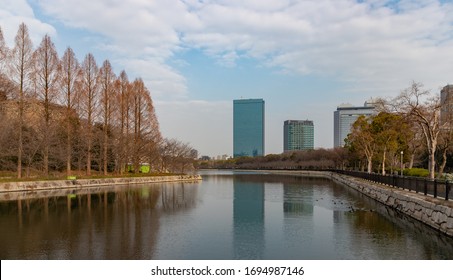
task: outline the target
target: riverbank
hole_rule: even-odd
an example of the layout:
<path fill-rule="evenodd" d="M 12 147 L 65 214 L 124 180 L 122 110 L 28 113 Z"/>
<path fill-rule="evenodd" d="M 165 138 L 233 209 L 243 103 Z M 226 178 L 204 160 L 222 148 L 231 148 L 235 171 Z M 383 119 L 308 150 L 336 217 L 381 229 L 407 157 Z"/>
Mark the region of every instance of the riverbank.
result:
<path fill-rule="evenodd" d="M 346 186 L 354 189 L 379 202 L 419 221 L 453 238 L 453 201 L 447 201 L 422 194 L 394 188 L 381 184 L 371 182 L 361 179 L 333 172 L 315 171 L 271 171 L 268 173 L 287 175 L 298 175 L 310 177 L 322 177 L 331 179 Z"/>
<path fill-rule="evenodd" d="M 91 179 L 60 180 L 47 181 L 11 182 L 0 183 L 0 192 L 15 192 L 48 190 L 65 189 L 74 189 L 94 187 L 105 186 L 141 184 L 168 182 L 197 181 L 202 179 L 200 175 L 172 175 L 168 176 L 161 176 L 139 177 L 127 177 L 113 178 Z"/>

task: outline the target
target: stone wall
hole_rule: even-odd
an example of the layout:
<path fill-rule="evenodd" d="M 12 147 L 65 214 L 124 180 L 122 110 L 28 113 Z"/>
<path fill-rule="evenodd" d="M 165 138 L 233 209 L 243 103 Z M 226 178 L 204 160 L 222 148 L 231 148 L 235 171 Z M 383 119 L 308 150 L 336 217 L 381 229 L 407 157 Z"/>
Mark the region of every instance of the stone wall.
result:
<path fill-rule="evenodd" d="M 332 172 L 314 171 L 272 171 L 269 173 L 280 174 L 288 174 L 312 177 L 321 177 L 328 178 L 352 188 L 370 197 L 383 204 L 409 216 L 451 237 L 453 237 L 453 200 L 446 201 L 442 199 L 424 195 L 419 193 L 411 192 L 372 182 L 361 179 Z"/>
<path fill-rule="evenodd" d="M 448 235 L 453 237 L 453 201 L 446 201 L 442 199 L 425 196 L 422 194 L 399 189 L 384 185 L 371 182 L 361 179 L 335 173 L 330 173 L 329 176 L 335 181 L 355 189 L 372 198 L 382 203 L 430 226 Z"/>
<path fill-rule="evenodd" d="M 201 176 L 197 175 L 178 175 L 176 176 L 162 176 L 140 177 L 117 178 L 97 179 L 86 179 L 66 180 L 44 181 L 20 182 L 0 183 L 0 192 L 30 191 L 63 189 L 72 189 L 92 187 L 120 185 L 141 184 L 165 182 L 169 182 L 192 181 L 201 180 Z"/>

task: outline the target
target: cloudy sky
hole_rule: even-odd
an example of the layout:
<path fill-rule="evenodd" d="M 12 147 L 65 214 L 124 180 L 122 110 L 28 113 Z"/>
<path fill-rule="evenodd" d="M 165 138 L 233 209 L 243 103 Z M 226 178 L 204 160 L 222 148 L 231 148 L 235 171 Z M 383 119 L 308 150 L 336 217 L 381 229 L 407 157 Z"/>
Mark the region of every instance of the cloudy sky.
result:
<path fill-rule="evenodd" d="M 293 0 L 30 0 L 0 0 L 0 25 L 8 45 L 12 47 L 19 24 L 24 21 L 28 26 L 35 48 L 46 33 L 50 35 L 61 56 L 67 46 L 71 46 L 81 62 L 87 53 L 93 53 L 99 65 L 106 59 L 110 60 L 116 73 L 125 69 L 131 80 L 141 76 L 151 91 L 163 136 L 188 142 L 203 155 L 232 154 L 232 100 L 241 98 L 263 98 L 266 103 L 266 153 L 281 153 L 283 148 L 283 121 L 290 119 L 313 120 L 315 125 L 315 147 L 333 147 L 333 112 L 342 102 L 360 106 L 371 97 L 394 97 L 413 81 L 421 82 L 436 95 L 445 84 L 453 84 L 453 1 L 417 0 L 400 1 L 370 0 L 315 0 L 311 1 Z"/>

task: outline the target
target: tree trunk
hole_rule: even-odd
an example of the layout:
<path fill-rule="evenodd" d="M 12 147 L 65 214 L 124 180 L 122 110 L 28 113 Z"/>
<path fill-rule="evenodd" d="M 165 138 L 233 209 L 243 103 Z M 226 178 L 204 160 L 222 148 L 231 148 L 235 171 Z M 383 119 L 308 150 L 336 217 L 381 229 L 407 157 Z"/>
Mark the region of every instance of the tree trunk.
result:
<path fill-rule="evenodd" d="M 70 124 L 68 120 L 67 129 L 67 142 L 66 153 L 67 153 L 66 157 L 66 162 L 67 176 L 71 176 L 71 141 Z M 69 112 L 68 113 L 69 115 Z"/>
<path fill-rule="evenodd" d="M 103 171 L 104 175 L 107 175 L 107 171 L 108 155 L 108 136 L 107 132 L 104 132 L 103 155 Z M 105 127 L 105 130 L 107 130 L 107 127 Z"/>
<path fill-rule="evenodd" d="M 447 160 L 447 149 L 444 149 L 442 155 L 442 161 L 439 167 L 439 171 L 437 177 L 437 178 L 441 178 L 443 174 L 443 172 L 445 168 Z"/>
<path fill-rule="evenodd" d="M 434 179 L 435 177 L 435 155 L 437 144 L 437 142 L 433 141 L 431 141 L 431 149 L 429 149 L 429 177 L 430 179 Z"/>
<path fill-rule="evenodd" d="M 370 157 L 371 158 L 367 158 L 367 163 L 368 161 L 367 166 L 367 172 L 370 173 L 372 172 L 372 158 Z"/>
<path fill-rule="evenodd" d="M 410 160 L 408 168 L 411 169 L 413 168 L 414 161 L 415 155 L 415 153 L 412 153 L 410 157 Z"/>
<path fill-rule="evenodd" d="M 386 175 L 385 167 L 386 155 L 386 150 L 385 148 L 383 152 L 382 165 L 382 175 Z"/>
<path fill-rule="evenodd" d="M 87 150 L 87 164 L 86 162 L 87 167 L 85 168 L 87 168 L 86 172 L 87 176 L 91 176 L 91 145 L 92 137 L 90 136 L 88 137 Z"/>
<path fill-rule="evenodd" d="M 435 156 L 434 154 L 430 154 L 429 157 L 428 167 L 429 173 L 429 177 L 430 179 L 434 179 L 435 177 Z"/>

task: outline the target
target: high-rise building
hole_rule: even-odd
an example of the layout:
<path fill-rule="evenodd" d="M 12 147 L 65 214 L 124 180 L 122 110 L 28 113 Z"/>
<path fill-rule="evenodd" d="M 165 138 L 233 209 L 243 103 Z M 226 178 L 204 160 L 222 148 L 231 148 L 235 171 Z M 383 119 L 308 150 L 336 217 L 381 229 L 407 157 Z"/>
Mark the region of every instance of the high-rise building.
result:
<path fill-rule="evenodd" d="M 314 126 L 313 121 L 309 120 L 288 120 L 284 122 L 284 152 L 301 150 L 305 150 L 314 149 Z"/>
<path fill-rule="evenodd" d="M 263 156 L 265 152 L 264 150 L 265 144 L 265 103 L 263 99 L 242 99 L 233 101 L 233 157 L 248 156 Z"/>
<path fill-rule="evenodd" d="M 450 126 L 453 121 L 453 85 L 446 85 L 441 91 L 440 95 L 441 99 L 441 112 L 440 116 L 441 124 L 443 125 L 447 122 Z"/>
<path fill-rule="evenodd" d="M 346 138 L 351 131 L 352 124 L 356 121 L 359 116 L 363 115 L 368 117 L 375 114 L 375 105 L 371 100 L 365 102 L 363 106 L 355 107 L 349 104 L 343 104 L 337 107 L 337 109 L 334 113 L 334 147 L 340 147 L 344 146 Z"/>

